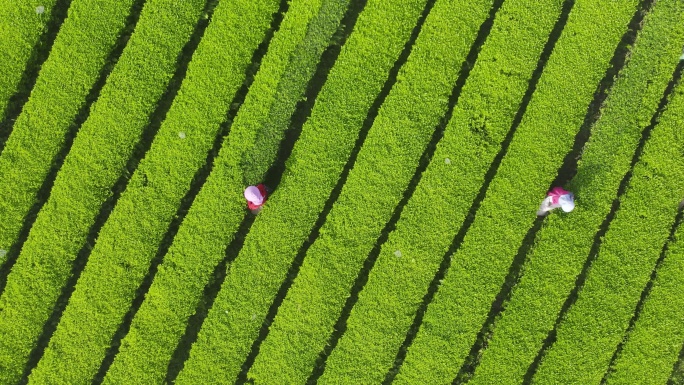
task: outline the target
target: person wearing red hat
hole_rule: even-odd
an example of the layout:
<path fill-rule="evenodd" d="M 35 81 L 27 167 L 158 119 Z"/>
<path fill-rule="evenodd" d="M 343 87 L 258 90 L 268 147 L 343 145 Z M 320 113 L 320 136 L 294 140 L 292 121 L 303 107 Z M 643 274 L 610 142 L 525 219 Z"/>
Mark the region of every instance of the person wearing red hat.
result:
<path fill-rule="evenodd" d="M 257 214 L 261 209 L 267 198 L 267 188 L 262 184 L 255 186 L 248 186 L 244 191 L 244 196 L 247 201 L 248 208 L 250 209 L 253 214 Z"/>
<path fill-rule="evenodd" d="M 538 216 L 542 216 L 555 209 L 560 207 L 565 212 L 572 212 L 575 206 L 573 193 L 565 190 L 560 187 L 554 187 L 547 195 L 547 197 L 543 200 L 537 213 Z"/>

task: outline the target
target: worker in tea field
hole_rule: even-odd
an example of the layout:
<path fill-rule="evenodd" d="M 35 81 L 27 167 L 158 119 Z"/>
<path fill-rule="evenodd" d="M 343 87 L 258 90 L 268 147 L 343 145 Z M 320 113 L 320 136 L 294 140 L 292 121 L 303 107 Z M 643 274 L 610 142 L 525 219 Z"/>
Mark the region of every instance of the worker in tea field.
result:
<path fill-rule="evenodd" d="M 266 200 L 267 196 L 267 188 L 262 184 L 255 186 L 248 186 L 244 191 L 244 196 L 247 201 L 248 207 L 253 214 L 257 214 L 261 209 Z"/>
<path fill-rule="evenodd" d="M 554 187 L 549 193 L 548 191 L 547 197 L 543 200 L 537 213 L 540 216 L 545 215 L 552 210 L 560 207 L 564 212 L 571 212 L 575 206 L 573 193 L 565 190 L 559 187 Z"/>

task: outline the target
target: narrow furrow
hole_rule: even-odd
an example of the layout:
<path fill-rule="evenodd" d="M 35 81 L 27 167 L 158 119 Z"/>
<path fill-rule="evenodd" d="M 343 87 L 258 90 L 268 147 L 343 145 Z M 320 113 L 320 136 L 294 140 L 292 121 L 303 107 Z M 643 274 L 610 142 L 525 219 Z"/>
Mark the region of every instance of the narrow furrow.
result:
<path fill-rule="evenodd" d="M 493 334 L 470 383 L 479 384 L 521 382 L 571 292 L 587 258 L 591 253 L 597 231 L 606 226 L 605 221 L 634 162 L 635 151 L 641 146 L 640 141 L 646 132 L 662 98 L 669 94 L 668 84 L 677 63 L 673 58 L 681 48 L 684 26 L 678 21 L 681 15 L 676 4 L 660 2 L 647 18 L 630 54 L 630 59 L 619 75 L 602 109 L 601 116 L 592 129 L 592 134 L 582 153 L 576 175 L 567 187 L 577 195 L 578 207 L 569 215 L 553 215 L 546 219 L 523 268 L 524 273 L 513 290 L 503 312 L 495 323 Z"/>
<path fill-rule="evenodd" d="M 489 313 L 490 308 L 502 286 L 523 239 L 535 220 L 539 201 L 543 198 L 565 157 L 571 151 L 599 82 L 609 66 L 611 58 L 635 11 L 636 1 L 607 4 L 599 0 L 584 0 L 575 2 L 565 27 L 549 59 L 525 114 L 475 216 L 458 250 L 451 257 L 451 265 L 427 309 L 418 332 L 397 377 L 398 383 L 414 383 L 422 378 L 437 383 L 451 382 L 455 379 Z"/>
<path fill-rule="evenodd" d="M 684 344 L 683 344 L 679 353 L 678 360 L 673 366 L 671 375 L 667 383 L 669 385 L 680 385 L 684 384 Z"/>
<path fill-rule="evenodd" d="M 177 379 L 177 383 L 234 382 L 259 335 L 262 324 L 288 275 L 288 271 L 293 264 L 293 258 L 316 224 L 350 157 L 364 135 L 365 121 L 384 95 L 383 84 L 394 84 L 393 69 L 425 4 L 424 0 L 413 0 L 399 4 L 389 0 L 370 0 L 359 17 L 354 29 L 330 73 L 287 163 L 282 181 L 257 217 L 238 256 L 231 265 L 221 289 L 190 353 L 190 357 Z"/>

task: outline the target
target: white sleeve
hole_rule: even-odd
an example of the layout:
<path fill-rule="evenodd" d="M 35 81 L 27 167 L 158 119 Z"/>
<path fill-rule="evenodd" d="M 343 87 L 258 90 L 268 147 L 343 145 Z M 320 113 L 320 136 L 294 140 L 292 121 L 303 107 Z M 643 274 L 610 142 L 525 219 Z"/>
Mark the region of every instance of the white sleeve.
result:
<path fill-rule="evenodd" d="M 539 209 L 539 213 L 541 213 L 549 211 L 552 209 L 553 209 L 552 197 L 551 196 L 547 196 L 542 202 Z"/>

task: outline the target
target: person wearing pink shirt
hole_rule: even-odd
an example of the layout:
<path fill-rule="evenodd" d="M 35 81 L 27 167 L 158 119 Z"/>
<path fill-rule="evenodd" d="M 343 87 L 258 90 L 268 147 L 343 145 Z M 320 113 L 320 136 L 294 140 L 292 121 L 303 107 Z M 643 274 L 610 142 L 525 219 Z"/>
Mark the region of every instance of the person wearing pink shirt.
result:
<path fill-rule="evenodd" d="M 543 200 L 537 213 L 538 216 L 542 216 L 555 209 L 560 207 L 565 212 L 572 212 L 575 206 L 573 193 L 565 190 L 560 187 L 554 187 L 547 195 L 547 197 Z"/>
<path fill-rule="evenodd" d="M 261 209 L 267 198 L 267 188 L 262 184 L 255 186 L 248 186 L 244 191 L 244 196 L 247 201 L 248 208 L 250 209 L 253 214 L 257 214 Z"/>

